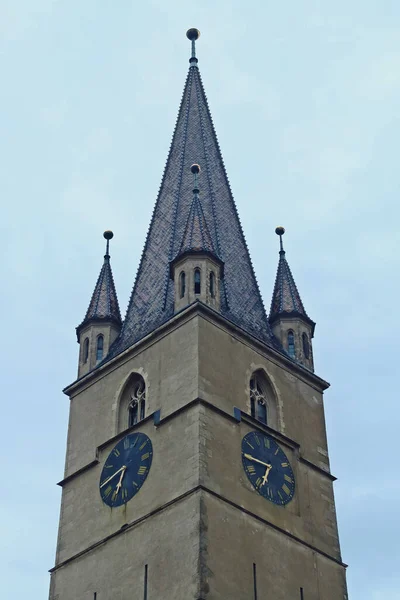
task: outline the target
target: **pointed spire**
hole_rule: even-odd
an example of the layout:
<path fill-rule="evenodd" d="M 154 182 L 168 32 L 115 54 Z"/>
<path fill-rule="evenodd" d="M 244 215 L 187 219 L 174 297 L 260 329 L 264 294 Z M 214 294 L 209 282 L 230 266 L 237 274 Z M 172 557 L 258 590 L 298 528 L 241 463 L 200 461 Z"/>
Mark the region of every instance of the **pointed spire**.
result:
<path fill-rule="evenodd" d="M 213 254 L 217 256 L 212 239 L 201 204 L 199 196 L 199 189 L 198 176 L 200 172 L 200 166 L 194 163 L 191 168 L 194 178 L 193 198 L 185 228 L 178 256 L 188 252 L 204 252 Z"/>
<path fill-rule="evenodd" d="M 77 331 L 78 341 L 82 329 L 91 322 L 98 321 L 110 321 L 120 325 L 122 321 L 114 282 L 110 262 L 109 243 L 113 236 L 113 231 L 105 231 L 103 236 L 106 240 L 106 252 L 104 256 L 104 262 L 102 267 L 88 308 L 84 319 L 81 324 L 77 327 Z"/>
<path fill-rule="evenodd" d="M 153 216 L 120 337 L 113 345 L 112 356 L 116 355 L 164 323 L 174 315 L 174 283 L 170 278 L 170 264 L 180 251 L 186 230 L 191 230 L 190 212 L 194 213 L 194 221 L 207 223 L 208 234 L 203 233 L 202 244 L 209 236 L 215 253 L 224 264 L 224 278 L 221 282 L 221 299 L 220 314 L 265 343 L 274 343 L 274 338 L 268 322 L 226 173 L 197 63 L 195 43 L 199 36 L 198 30 L 189 30 L 187 36 L 192 43 L 192 56 L 173 137 Z M 193 163 L 199 163 L 202 169 L 201 188 L 201 205 L 192 199 L 193 180 L 189 169 Z"/>
<path fill-rule="evenodd" d="M 283 246 L 282 237 L 286 230 L 282 227 L 277 227 L 274 232 L 279 236 L 280 240 L 279 262 L 272 299 L 269 320 L 272 323 L 281 316 L 298 316 L 302 317 L 311 324 L 315 325 L 313 321 L 308 317 L 289 266 Z"/>

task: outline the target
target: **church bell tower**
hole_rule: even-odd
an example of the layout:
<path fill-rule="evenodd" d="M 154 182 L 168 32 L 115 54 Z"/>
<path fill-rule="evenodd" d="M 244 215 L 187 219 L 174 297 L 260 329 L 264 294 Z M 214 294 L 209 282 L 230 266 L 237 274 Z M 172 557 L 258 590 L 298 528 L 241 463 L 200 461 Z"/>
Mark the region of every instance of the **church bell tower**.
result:
<path fill-rule="evenodd" d="M 109 242 L 113 233 L 106 232 L 107 247 L 103 266 L 84 319 L 77 329 L 79 346 L 78 379 L 64 389 L 71 402 L 66 457 L 56 558 L 51 573 L 50 600 L 336 600 L 347 600 L 345 569 L 340 550 L 324 418 L 323 393 L 329 385 L 315 373 L 311 343 L 315 325 L 305 311 L 283 250 L 281 226 L 276 231 L 280 237 L 279 263 L 269 318 L 266 314 L 226 173 L 195 55 L 199 30 L 190 29 L 191 53 L 187 78 L 166 166 L 125 319 L 121 319 L 110 263 Z"/>

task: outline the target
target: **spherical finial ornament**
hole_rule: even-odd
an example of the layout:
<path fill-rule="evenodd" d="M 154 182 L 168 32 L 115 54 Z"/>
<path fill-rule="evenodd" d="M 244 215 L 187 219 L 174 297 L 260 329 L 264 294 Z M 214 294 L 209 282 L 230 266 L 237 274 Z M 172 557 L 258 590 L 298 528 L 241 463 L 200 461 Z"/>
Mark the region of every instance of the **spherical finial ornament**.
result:
<path fill-rule="evenodd" d="M 107 240 L 108 240 L 112 239 L 114 235 L 112 231 L 111 230 L 107 230 L 103 233 L 103 237 Z"/>
<path fill-rule="evenodd" d="M 191 167 L 191 172 L 194 174 L 199 174 L 201 169 L 200 170 L 200 165 L 196 164 L 193 164 Z"/>
<path fill-rule="evenodd" d="M 277 228 L 276 226 L 275 232 L 277 235 L 282 236 L 285 232 L 285 231 L 284 227 L 280 226 L 278 226 Z"/>
<path fill-rule="evenodd" d="M 186 33 L 187 38 L 192 41 L 196 41 L 200 36 L 200 32 L 199 30 L 195 28 L 190 28 Z"/>

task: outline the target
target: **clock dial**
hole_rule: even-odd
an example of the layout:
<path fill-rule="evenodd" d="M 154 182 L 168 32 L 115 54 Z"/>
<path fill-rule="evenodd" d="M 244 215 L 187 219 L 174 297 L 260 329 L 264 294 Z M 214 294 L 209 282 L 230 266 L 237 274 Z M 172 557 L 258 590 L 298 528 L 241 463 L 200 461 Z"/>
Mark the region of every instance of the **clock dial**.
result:
<path fill-rule="evenodd" d="M 258 493 L 268 500 L 278 505 L 286 505 L 293 498 L 295 491 L 295 479 L 291 466 L 287 457 L 281 448 L 273 438 L 262 433 L 253 431 L 244 436 L 242 443 L 242 460 L 244 469 L 249 480 Z"/>
<path fill-rule="evenodd" d="M 111 507 L 117 507 L 122 505 L 129 501 L 140 489 L 148 475 L 151 465 L 153 452 L 151 440 L 148 436 L 142 433 L 134 433 L 128 435 L 118 442 L 109 455 L 105 463 L 101 474 L 99 486 L 100 492 L 103 502 Z"/>

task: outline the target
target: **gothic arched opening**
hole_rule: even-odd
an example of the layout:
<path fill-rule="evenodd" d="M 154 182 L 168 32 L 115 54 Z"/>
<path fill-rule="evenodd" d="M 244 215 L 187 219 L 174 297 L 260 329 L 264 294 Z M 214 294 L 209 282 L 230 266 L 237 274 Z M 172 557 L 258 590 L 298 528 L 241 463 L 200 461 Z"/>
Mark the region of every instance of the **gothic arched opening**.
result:
<path fill-rule="evenodd" d="M 99 335 L 97 338 L 96 353 L 96 360 L 97 362 L 101 360 L 102 360 L 103 356 L 104 346 L 104 337 L 103 335 Z"/>
<path fill-rule="evenodd" d="M 287 343 L 288 353 L 290 357 L 295 358 L 295 340 L 293 331 L 289 330 L 287 334 Z"/>
<path fill-rule="evenodd" d="M 201 276 L 200 269 L 195 269 L 194 274 L 194 292 L 197 296 L 198 295 L 201 293 Z"/>
<path fill-rule="evenodd" d="M 145 418 L 146 414 L 146 386 L 143 377 L 137 373 L 133 373 L 129 379 L 123 390 L 119 405 L 118 418 L 118 425 L 117 423 L 118 432 L 134 425 Z"/>
<path fill-rule="evenodd" d="M 253 373 L 250 379 L 250 402 L 251 416 L 264 424 L 277 429 L 277 412 L 275 395 L 269 382 L 263 370 L 259 369 Z"/>

